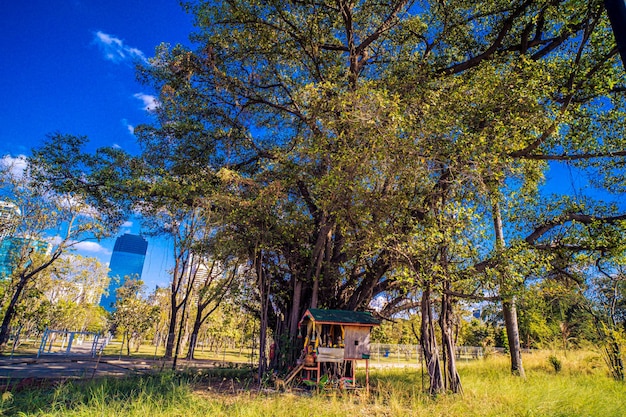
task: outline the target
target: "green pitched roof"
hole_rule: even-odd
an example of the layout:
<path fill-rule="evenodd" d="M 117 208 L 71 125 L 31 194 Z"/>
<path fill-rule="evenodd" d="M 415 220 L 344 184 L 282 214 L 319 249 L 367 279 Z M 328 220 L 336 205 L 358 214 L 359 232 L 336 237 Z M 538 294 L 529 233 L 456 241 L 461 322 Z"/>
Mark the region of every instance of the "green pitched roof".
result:
<path fill-rule="evenodd" d="M 307 310 L 303 318 L 309 317 L 317 322 L 326 323 L 354 324 L 358 324 L 371 326 L 380 324 L 380 321 L 372 316 L 370 312 L 347 311 L 343 310 L 336 310 L 316 309 L 312 308 Z"/>

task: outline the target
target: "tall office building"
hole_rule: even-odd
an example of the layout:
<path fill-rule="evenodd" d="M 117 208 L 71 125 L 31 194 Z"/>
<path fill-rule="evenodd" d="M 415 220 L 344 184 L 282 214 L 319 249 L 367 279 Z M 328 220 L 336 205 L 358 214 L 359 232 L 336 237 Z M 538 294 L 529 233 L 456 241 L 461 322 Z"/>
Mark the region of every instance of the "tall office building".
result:
<path fill-rule="evenodd" d="M 214 277 L 218 274 L 218 270 L 221 272 L 220 266 L 215 266 L 212 261 L 192 253 L 190 256 L 189 260 L 184 269 L 181 278 L 181 286 L 186 289 L 190 282 L 193 281 L 193 291 L 191 297 L 192 304 L 197 304 L 199 289 L 204 286 L 208 279 L 210 279 L 210 275 Z"/>
<path fill-rule="evenodd" d="M 17 221 L 21 215 L 21 212 L 17 205 L 10 202 L 4 201 L 0 201 L 0 239 L 14 235 L 17 224 Z"/>
<path fill-rule="evenodd" d="M 100 299 L 100 305 L 108 311 L 113 311 L 116 298 L 116 290 L 128 279 L 140 279 L 141 277 L 148 243 L 142 236 L 129 234 L 125 234 L 117 238 L 114 247 L 109 266 L 110 272 L 109 271 L 110 282 L 108 288 L 108 294 Z"/>
<path fill-rule="evenodd" d="M 10 276 L 12 271 L 17 249 L 16 243 L 9 238 L 15 233 L 16 220 L 21 214 L 19 208 L 14 204 L 10 202 L 0 200 L 0 280 Z"/>
<path fill-rule="evenodd" d="M 42 240 L 29 237 L 18 237 L 10 236 L 0 239 L 0 280 L 10 277 L 16 267 L 21 265 L 22 267 L 30 262 L 29 257 L 31 252 L 37 253 L 43 255 L 50 255 L 52 248 L 52 244 Z"/>

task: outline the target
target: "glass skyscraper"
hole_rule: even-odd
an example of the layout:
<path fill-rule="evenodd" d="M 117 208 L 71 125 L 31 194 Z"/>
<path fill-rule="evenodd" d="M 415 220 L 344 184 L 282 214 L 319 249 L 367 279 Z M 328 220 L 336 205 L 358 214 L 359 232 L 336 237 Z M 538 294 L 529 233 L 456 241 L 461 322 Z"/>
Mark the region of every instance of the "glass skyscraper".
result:
<path fill-rule="evenodd" d="M 110 270 L 109 274 L 110 280 L 108 288 L 108 294 L 101 298 L 100 305 L 108 311 L 113 311 L 116 298 L 116 290 L 128 279 L 140 279 L 142 274 L 143 267 L 148 244 L 142 236 L 129 234 L 124 234 L 116 239 L 109 266 Z"/>
<path fill-rule="evenodd" d="M 15 231 L 16 225 L 16 220 L 21 216 L 21 212 L 18 207 L 14 204 L 10 202 L 4 201 L 0 201 L 0 239 L 13 235 Z"/>
<path fill-rule="evenodd" d="M 5 237 L 0 239 L 0 280 L 10 277 L 17 265 L 25 266 L 29 264 L 28 257 L 28 253 L 32 251 L 45 255 L 49 255 L 53 246 L 48 242 L 32 238 L 14 237 Z"/>

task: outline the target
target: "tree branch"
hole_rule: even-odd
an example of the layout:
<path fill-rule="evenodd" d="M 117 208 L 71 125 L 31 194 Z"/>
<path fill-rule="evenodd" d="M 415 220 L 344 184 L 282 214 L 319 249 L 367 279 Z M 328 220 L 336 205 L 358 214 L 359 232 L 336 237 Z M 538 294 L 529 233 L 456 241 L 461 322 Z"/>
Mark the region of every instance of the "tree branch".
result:
<path fill-rule="evenodd" d="M 600 217 L 576 213 L 569 213 L 558 217 L 536 228 L 530 235 L 525 238 L 525 241 L 530 244 L 534 244 L 538 239 L 548 232 L 556 227 L 575 221 L 583 224 L 588 225 L 594 222 L 599 222 L 607 224 L 613 224 L 621 220 L 626 220 L 626 214 L 616 216 Z"/>
<path fill-rule="evenodd" d="M 506 36 L 513 27 L 515 20 L 534 2 L 531 0 L 527 0 L 514 11 L 511 14 L 508 18 L 503 21 L 503 24 L 492 44 L 482 53 L 469 59 L 466 61 L 441 70 L 438 72 L 445 74 L 457 74 L 475 66 L 484 60 L 492 57 L 501 45 Z"/>
<path fill-rule="evenodd" d="M 621 151 L 598 153 L 572 154 L 551 155 L 549 154 L 533 154 L 521 155 L 522 158 L 532 160 L 541 160 L 564 161 L 586 160 L 590 159 L 612 157 L 622 157 L 626 156 L 626 150 Z"/>

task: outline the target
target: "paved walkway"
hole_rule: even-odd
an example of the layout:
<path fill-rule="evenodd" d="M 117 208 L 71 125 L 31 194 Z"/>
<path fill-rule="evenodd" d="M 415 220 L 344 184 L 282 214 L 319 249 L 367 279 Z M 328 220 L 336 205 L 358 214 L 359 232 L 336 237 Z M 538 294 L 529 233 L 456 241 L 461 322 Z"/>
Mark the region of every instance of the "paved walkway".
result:
<path fill-rule="evenodd" d="M 52 379 L 73 378 L 89 378 L 101 376 L 122 376 L 134 373 L 147 373 L 171 368 L 171 363 L 159 359 L 155 360 L 131 357 L 103 356 L 99 358 L 93 358 L 86 356 L 45 355 L 38 358 L 34 356 L 16 356 L 12 358 L 0 356 L 0 381 L 4 380 L 32 378 L 48 378 Z M 215 366 L 214 362 L 204 361 L 196 361 L 189 363 L 183 360 L 179 360 L 179 368 L 191 366 L 201 368 L 206 368 Z"/>

